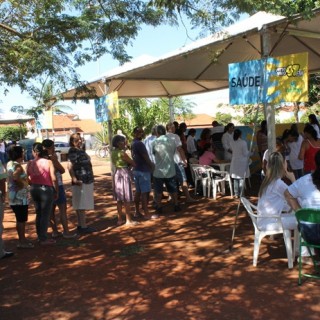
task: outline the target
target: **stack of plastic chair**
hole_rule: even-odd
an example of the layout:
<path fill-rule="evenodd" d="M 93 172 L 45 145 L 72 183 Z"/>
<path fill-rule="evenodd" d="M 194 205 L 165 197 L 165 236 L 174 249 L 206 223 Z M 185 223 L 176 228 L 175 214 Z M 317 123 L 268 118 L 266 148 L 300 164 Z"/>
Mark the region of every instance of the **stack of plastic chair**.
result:
<path fill-rule="evenodd" d="M 253 265 L 253 266 L 257 266 L 259 251 L 261 240 L 265 237 L 269 235 L 279 234 L 283 234 L 284 241 L 288 260 L 288 267 L 289 269 L 293 268 L 293 254 L 291 236 L 291 230 L 287 229 L 283 229 L 280 216 L 279 217 L 279 225 L 278 229 L 272 230 L 263 230 L 258 227 L 257 218 L 270 218 L 277 219 L 277 217 L 273 215 L 258 215 L 253 211 L 257 211 L 257 207 L 251 203 L 247 198 L 241 197 L 241 201 L 249 215 L 252 221 L 255 230 L 254 241 Z"/>
<path fill-rule="evenodd" d="M 318 262 L 313 255 L 312 248 L 320 249 L 320 209 L 312 209 L 305 208 L 297 210 L 295 214 L 298 222 L 298 227 L 300 232 L 299 251 L 299 278 L 298 282 L 300 286 L 302 282 L 302 277 L 312 278 L 316 279 L 320 279 L 320 270 L 318 266 Z M 302 260 L 301 251 L 302 247 L 306 247 L 311 258 L 313 263 L 315 273 L 306 273 L 302 272 Z"/>

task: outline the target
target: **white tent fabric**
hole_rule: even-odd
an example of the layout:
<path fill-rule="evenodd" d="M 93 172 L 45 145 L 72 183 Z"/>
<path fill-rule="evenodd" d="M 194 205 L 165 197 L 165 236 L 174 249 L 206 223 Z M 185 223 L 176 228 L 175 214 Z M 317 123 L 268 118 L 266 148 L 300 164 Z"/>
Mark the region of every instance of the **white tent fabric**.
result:
<path fill-rule="evenodd" d="M 98 97 L 117 90 L 119 98 L 158 97 L 168 97 L 207 92 L 228 87 L 228 64 L 238 62 L 260 59 L 265 51 L 268 56 L 279 56 L 303 52 L 309 52 L 309 73 L 320 72 L 320 34 L 319 30 L 320 20 L 320 10 L 316 10 L 314 18 L 305 21 L 299 16 L 290 21 L 286 18 L 263 12 L 258 13 L 225 29 L 224 31 L 205 38 L 165 55 L 158 59 L 145 59 L 144 64 L 138 63 L 128 64 L 105 73 L 102 77 L 88 83 L 88 88 L 94 88 Z M 75 98 L 76 90 L 72 89 L 64 94 L 65 99 Z M 262 38 L 266 38 L 269 45 L 265 50 Z"/>
<path fill-rule="evenodd" d="M 16 113 L 12 112 L 6 112 L 4 113 L 0 113 L 0 124 L 10 124 L 19 123 L 19 124 L 28 122 L 29 121 L 34 119 L 34 118 L 29 116 Z"/>

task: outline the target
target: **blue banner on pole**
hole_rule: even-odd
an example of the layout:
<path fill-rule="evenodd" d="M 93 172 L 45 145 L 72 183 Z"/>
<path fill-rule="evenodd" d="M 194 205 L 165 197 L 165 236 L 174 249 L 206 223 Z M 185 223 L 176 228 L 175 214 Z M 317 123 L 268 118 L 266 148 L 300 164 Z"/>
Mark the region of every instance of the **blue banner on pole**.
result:
<path fill-rule="evenodd" d="M 108 102 L 107 96 L 103 96 L 99 98 L 94 100 L 95 110 L 96 117 L 96 121 L 99 123 L 106 121 L 108 121 Z"/>
<path fill-rule="evenodd" d="M 263 86 L 263 60 L 254 60 L 238 63 L 229 64 L 229 99 L 231 105 L 240 104 L 254 104 L 259 102 L 263 102 L 262 99 L 263 94 L 262 90 Z"/>

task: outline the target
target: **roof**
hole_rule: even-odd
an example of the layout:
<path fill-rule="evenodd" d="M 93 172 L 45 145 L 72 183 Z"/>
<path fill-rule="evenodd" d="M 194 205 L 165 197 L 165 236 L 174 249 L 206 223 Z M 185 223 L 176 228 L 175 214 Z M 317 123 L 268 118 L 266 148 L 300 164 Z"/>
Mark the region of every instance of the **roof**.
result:
<path fill-rule="evenodd" d="M 191 119 L 183 119 L 182 117 L 178 117 L 177 120 L 179 122 L 185 122 L 189 128 L 194 127 L 212 127 L 212 122 L 214 119 L 215 118 L 211 116 L 206 114 L 195 114 L 195 117 Z"/>
<path fill-rule="evenodd" d="M 319 32 L 320 14 L 320 9 L 317 9 L 309 20 L 304 20 L 302 16 L 298 15 L 288 18 L 264 12 L 260 12 L 229 27 L 224 30 L 169 53 L 157 59 L 147 59 L 145 64 L 141 66 L 141 58 L 137 63 L 133 63 L 108 71 L 101 77 L 88 83 L 87 88 L 95 89 L 96 95 L 99 97 L 117 90 L 119 98 L 178 96 L 224 89 L 229 87 L 228 70 L 228 65 L 232 63 L 261 59 L 262 55 L 276 57 L 304 52 L 308 52 L 309 56 L 308 69 L 309 73 L 319 72 L 320 68 L 319 50 L 320 40 Z M 64 94 L 65 99 L 72 99 L 76 96 L 78 98 L 85 94 L 72 89 Z"/>
<path fill-rule="evenodd" d="M 69 114 L 67 115 L 54 115 L 53 118 L 54 129 L 57 130 L 63 130 L 68 131 L 72 129 L 78 132 L 89 133 L 93 133 L 101 131 L 102 127 L 101 124 L 92 119 L 79 119 L 77 115 Z"/>

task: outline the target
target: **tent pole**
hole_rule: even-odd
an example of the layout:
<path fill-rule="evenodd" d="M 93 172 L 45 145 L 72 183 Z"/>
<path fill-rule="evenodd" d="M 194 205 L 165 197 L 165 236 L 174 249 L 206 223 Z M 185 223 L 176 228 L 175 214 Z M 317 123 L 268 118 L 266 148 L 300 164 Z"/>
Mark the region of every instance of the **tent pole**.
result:
<path fill-rule="evenodd" d="M 169 108 L 170 120 L 171 124 L 174 120 L 174 111 L 173 102 L 172 98 L 174 97 L 170 96 L 169 97 Z"/>
<path fill-rule="evenodd" d="M 246 176 L 246 170 L 243 177 L 244 182 L 244 184 L 240 192 L 240 195 L 236 213 L 234 221 L 233 229 L 232 234 L 231 243 L 229 247 L 229 250 L 232 250 L 233 246 L 234 239 L 235 235 L 235 231 L 237 226 L 238 217 L 241 203 L 241 197 L 243 196 L 244 188 L 245 190 Z M 258 103 L 257 106 L 254 123 L 252 136 L 251 139 L 249 149 L 249 153 L 248 158 L 247 160 L 249 165 L 249 161 L 253 148 L 253 143 L 255 135 L 257 123 L 260 107 Z"/>
<path fill-rule="evenodd" d="M 264 112 L 267 123 L 268 146 L 269 153 L 275 150 L 276 133 L 275 126 L 275 107 L 267 103 L 267 95 L 268 85 L 267 72 L 266 67 L 267 69 L 267 65 L 265 62 L 264 67 L 264 73 L 263 94 Z M 271 44 L 270 31 L 264 28 L 261 35 L 262 47 L 262 58 L 266 60 L 269 56 Z"/>
<path fill-rule="evenodd" d="M 274 151 L 275 147 L 275 107 L 267 103 L 267 91 L 268 87 L 267 70 L 266 71 L 267 65 L 265 62 L 264 64 L 263 85 L 262 92 L 262 100 L 264 107 L 264 114 L 267 121 L 268 146 L 268 150 Z M 266 61 L 269 55 L 271 43 L 270 36 L 270 31 L 266 29 L 263 29 L 261 34 L 262 50 L 261 58 Z M 239 198 L 239 201 L 235 218 L 230 246 L 229 247 L 230 251 L 233 247 L 233 244 L 240 206 L 242 201 Z M 257 108 L 254 126 L 254 131 L 255 131 L 256 124 L 258 116 L 259 108 L 258 106 Z M 252 146 L 254 134 L 255 132 L 253 132 L 250 148 L 250 154 Z M 243 188 L 241 191 L 241 195 L 242 197 Z M 244 182 L 245 184 L 245 177 Z"/>

